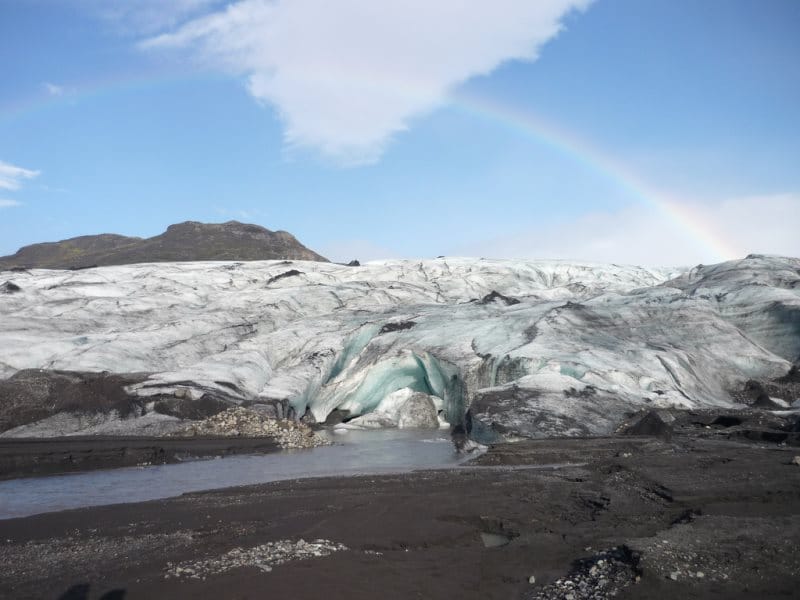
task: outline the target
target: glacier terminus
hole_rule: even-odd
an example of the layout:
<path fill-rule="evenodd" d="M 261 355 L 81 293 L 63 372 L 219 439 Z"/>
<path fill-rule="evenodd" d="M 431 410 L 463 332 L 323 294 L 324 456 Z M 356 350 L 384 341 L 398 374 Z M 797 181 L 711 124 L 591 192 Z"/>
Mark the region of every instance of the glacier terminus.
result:
<path fill-rule="evenodd" d="M 179 419 L 155 411 L 156 399 L 175 398 L 188 403 L 211 398 L 223 404 L 261 407 L 316 423 L 338 423 L 349 428 L 465 426 L 477 442 L 526 437 L 602 435 L 609 433 L 629 414 L 645 408 L 691 408 L 735 406 L 731 393 L 750 378 L 782 376 L 800 356 L 800 259 L 753 255 L 745 259 L 689 269 L 661 269 L 573 262 L 451 258 L 379 261 L 357 266 L 301 261 L 163 263 L 104 267 L 74 271 L 31 270 L 5 273 L 9 281 L 0 297 L 0 376 L 7 378 L 28 369 L 144 374 L 125 391 L 142 401 L 142 409 L 133 415 L 108 414 L 91 419 L 54 415 L 7 430 L 5 436 L 164 431 Z"/>

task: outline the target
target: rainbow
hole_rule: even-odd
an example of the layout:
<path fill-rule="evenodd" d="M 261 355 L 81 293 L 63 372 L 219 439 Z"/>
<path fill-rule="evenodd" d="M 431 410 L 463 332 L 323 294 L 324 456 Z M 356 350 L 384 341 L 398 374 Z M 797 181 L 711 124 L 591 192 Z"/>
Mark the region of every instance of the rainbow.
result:
<path fill-rule="evenodd" d="M 206 72 L 197 72 L 188 69 L 184 72 L 166 71 L 155 73 L 151 71 L 131 72 L 118 72 L 109 77 L 85 80 L 77 83 L 72 83 L 63 86 L 63 93 L 57 94 L 47 93 L 44 83 L 39 92 L 26 96 L 15 102 L 0 105 L 0 124 L 28 115 L 97 98 L 101 99 L 107 96 L 144 90 L 179 84 L 191 81 L 227 81 L 227 77 Z"/>
<path fill-rule="evenodd" d="M 742 256 L 743 252 L 729 241 L 705 218 L 692 208 L 692 203 L 672 196 L 646 182 L 623 163 L 573 133 L 543 119 L 527 108 L 522 109 L 487 98 L 458 92 L 450 100 L 450 106 L 472 117 L 491 121 L 559 153 L 588 171 L 599 175 L 641 203 L 654 209 L 699 243 L 715 261 L 731 260 Z M 49 95 L 44 92 L 12 105 L 0 106 L 0 121 L 63 104 L 123 91 L 128 92 L 192 80 L 225 79 L 208 73 L 189 73 L 164 72 L 155 76 L 151 73 L 134 73 L 118 74 L 115 78 L 92 81 L 69 87 L 65 95 Z M 405 94 L 415 86 L 406 86 Z"/>
<path fill-rule="evenodd" d="M 741 258 L 744 253 L 717 231 L 713 225 L 692 208 L 690 202 L 683 201 L 662 191 L 647 183 L 625 165 L 610 155 L 601 151 L 571 132 L 546 121 L 527 109 L 523 110 L 483 97 L 458 93 L 455 97 L 454 105 L 468 115 L 492 121 L 504 126 L 564 155 L 584 168 L 601 176 L 640 202 L 653 208 L 703 246 L 717 262 Z"/>

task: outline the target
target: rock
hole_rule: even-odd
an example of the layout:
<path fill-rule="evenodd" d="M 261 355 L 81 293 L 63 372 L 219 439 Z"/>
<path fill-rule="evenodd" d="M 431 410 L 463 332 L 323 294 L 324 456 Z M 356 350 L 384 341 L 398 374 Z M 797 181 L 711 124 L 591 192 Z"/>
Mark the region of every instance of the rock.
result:
<path fill-rule="evenodd" d="M 167 576 L 196 578 L 221 574 L 234 569 L 248 566 L 257 568 L 263 572 L 271 572 L 275 566 L 279 566 L 288 562 L 328 556 L 333 553 L 349 549 L 342 544 L 322 539 L 318 539 L 311 543 L 301 540 L 294 542 L 287 540 L 273 542 L 250 548 L 235 548 L 218 557 L 185 562 L 178 565 L 167 564 Z"/>
<path fill-rule="evenodd" d="M 767 393 L 760 393 L 751 406 L 768 410 L 780 410 L 786 408 L 773 401 Z"/>
<path fill-rule="evenodd" d="M 287 398 L 272 398 L 260 397 L 251 403 L 246 403 L 246 407 L 259 413 L 269 418 L 280 420 L 289 419 L 289 403 Z"/>
<path fill-rule="evenodd" d="M 314 261 L 327 261 L 324 257 L 308 249 L 286 231 L 272 231 L 257 225 L 240 223 L 235 221 L 217 224 L 207 224 L 190 221 L 171 225 L 160 235 L 146 239 L 109 234 L 83 236 L 57 242 L 35 244 L 21 248 L 14 256 L 0 257 L 0 268 L 19 266 L 34 268 L 54 268 L 58 269 L 173 261 L 290 259 Z"/>
<path fill-rule="evenodd" d="M 715 418 L 710 424 L 718 426 L 725 428 L 733 427 L 741 425 L 743 423 L 743 419 L 735 416 L 725 415 L 720 415 Z"/>
<path fill-rule="evenodd" d="M 327 417 L 324 424 L 330 426 L 336 425 L 345 422 L 350 416 L 350 411 L 336 408 Z"/>
<path fill-rule="evenodd" d="M 399 410 L 399 415 L 397 423 L 398 428 L 403 429 L 417 428 L 418 429 L 439 429 L 439 424 L 436 407 L 428 395 L 420 393 L 416 393 L 402 404 Z"/>
<path fill-rule="evenodd" d="M 800 383 L 800 362 L 796 362 L 790 369 L 787 374 L 779 378 L 777 381 L 781 383 Z"/>
<path fill-rule="evenodd" d="M 533 586 L 536 582 L 536 578 L 534 575 L 530 575 L 528 579 L 528 583 Z"/>
<path fill-rule="evenodd" d="M 267 280 L 266 284 L 269 285 L 280 280 L 285 278 L 298 276 L 304 274 L 300 271 L 295 269 L 290 270 L 286 271 L 274 276 Z"/>
<path fill-rule="evenodd" d="M 179 436 L 222 436 L 267 437 L 272 438 L 283 448 L 308 448 L 329 444 L 327 440 L 318 436 L 305 424 L 292 421 L 278 420 L 269 417 L 255 410 L 235 406 L 206 419 L 193 423 L 172 435 Z"/>
<path fill-rule="evenodd" d="M 385 324 L 380 330 L 378 334 L 382 334 L 410 329 L 416 324 L 412 321 L 402 321 L 400 322 L 394 322 Z"/>
<path fill-rule="evenodd" d="M 676 581 L 679 579 L 680 572 L 676 571 L 672 571 L 669 576 L 671 580 Z"/>
<path fill-rule="evenodd" d="M 663 421 L 657 411 L 648 411 L 637 421 L 631 425 L 624 428 L 622 432 L 624 435 L 657 437 L 668 441 L 672 438 L 673 431 L 672 427 Z"/>
<path fill-rule="evenodd" d="M 793 457 L 793 459 L 789 463 L 797 466 L 800 466 L 800 455 L 797 455 Z"/>
<path fill-rule="evenodd" d="M 307 409 L 303 416 L 300 418 L 300 422 L 306 425 L 317 425 L 317 420 L 313 413 L 310 409 Z"/>
<path fill-rule="evenodd" d="M 508 306 L 519 304 L 520 302 L 518 299 L 506 296 L 494 290 L 492 290 L 489 294 L 485 295 L 477 304 L 486 305 L 495 302 L 500 302 Z"/>
<path fill-rule="evenodd" d="M 16 293 L 21 291 L 21 287 L 10 281 L 6 281 L 4 284 L 0 285 L 0 293 L 10 294 Z"/>

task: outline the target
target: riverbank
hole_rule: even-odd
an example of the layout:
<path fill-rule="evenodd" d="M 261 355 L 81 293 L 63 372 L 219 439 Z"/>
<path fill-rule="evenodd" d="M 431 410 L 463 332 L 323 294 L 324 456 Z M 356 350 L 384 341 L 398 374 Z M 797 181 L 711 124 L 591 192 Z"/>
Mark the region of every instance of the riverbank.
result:
<path fill-rule="evenodd" d="M 109 436 L 71 436 L 50 438 L 0 438 L 0 480 L 135 466 L 171 464 L 195 458 L 278 452 L 280 446 L 273 438 L 257 437 L 207 437 L 185 438 Z"/>
<path fill-rule="evenodd" d="M 797 449 L 714 439 L 611 438 L 538 440 L 494 447 L 471 467 L 393 475 L 295 480 L 192 494 L 166 500 L 65 511 L 0 522 L 0 596 L 20 598 L 101 598 L 140 598 L 376 598 L 568 598 L 605 598 L 614 589 L 620 598 L 754 598 L 791 597 L 800 579 L 800 466 L 792 463 Z M 560 468 L 536 468 L 554 462 L 580 464 Z"/>

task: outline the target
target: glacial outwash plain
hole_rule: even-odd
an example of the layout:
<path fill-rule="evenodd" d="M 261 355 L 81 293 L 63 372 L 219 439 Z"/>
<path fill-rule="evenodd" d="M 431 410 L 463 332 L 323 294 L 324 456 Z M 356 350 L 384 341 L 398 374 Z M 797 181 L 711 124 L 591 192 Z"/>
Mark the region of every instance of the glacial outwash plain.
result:
<path fill-rule="evenodd" d="M 316 259 L 166 261 L 59 269 L 7 267 L 0 274 L 0 596 L 11 598 L 566 598 L 791 598 L 800 587 L 800 259 L 760 254 L 718 264 L 669 269 L 580 262 L 440 257 L 338 264 Z M 302 469 L 232 487 L 226 482 L 147 496 L 67 506 L 68 510 L 20 508 L 11 499 L 43 481 L 85 482 L 87 497 L 99 492 L 90 486 L 200 464 L 212 473 L 259 455 L 272 460 L 326 460 L 331 473 Z M 368 453 L 380 446 L 351 440 L 410 434 L 398 452 L 429 445 L 446 449 L 444 462 L 370 468 Z M 347 441 L 365 463 L 350 470 L 335 454 Z M 122 254 L 138 258 L 142 241 L 126 239 Z"/>

